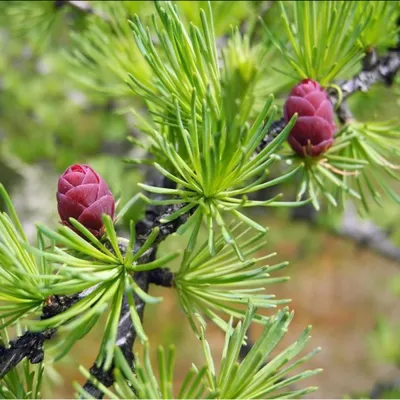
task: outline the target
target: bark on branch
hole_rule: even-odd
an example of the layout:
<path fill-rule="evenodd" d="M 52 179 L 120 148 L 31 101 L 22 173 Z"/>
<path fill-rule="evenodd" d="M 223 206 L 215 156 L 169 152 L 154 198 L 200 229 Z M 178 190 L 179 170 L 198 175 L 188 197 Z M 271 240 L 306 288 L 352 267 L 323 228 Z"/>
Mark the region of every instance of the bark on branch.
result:
<path fill-rule="evenodd" d="M 341 237 L 350 239 L 361 247 L 367 248 L 391 260 L 400 262 L 400 248 L 394 245 L 388 236 L 388 232 L 368 220 L 362 220 L 360 219 L 353 205 L 348 204 L 345 211 L 344 215 L 340 224 L 333 232 Z"/>
<path fill-rule="evenodd" d="M 343 97 L 341 103 L 336 111 L 339 121 L 344 124 L 354 118 L 353 117 L 346 101 L 350 95 L 360 91 L 366 93 L 373 84 L 381 82 L 388 86 L 390 86 L 393 82 L 396 74 L 400 67 L 400 49 L 390 49 L 386 55 L 379 58 L 375 50 L 372 50 L 367 53 L 363 61 L 363 67 L 362 71 L 350 79 L 339 83 L 339 86 L 342 92 Z M 338 93 L 331 93 L 330 97 L 333 104 L 336 105 L 338 98 Z"/>
<path fill-rule="evenodd" d="M 43 360 L 44 356 L 43 346 L 45 341 L 51 339 L 56 332 L 56 329 L 51 328 L 40 332 L 33 332 L 27 331 L 21 336 L 14 340 L 10 341 L 7 347 L 0 347 L 0 379 L 2 379 L 8 372 L 14 368 L 26 357 L 27 357 L 32 364 L 40 363 Z M 46 319 L 61 313 L 65 311 L 86 295 L 83 293 L 73 296 L 52 296 L 48 299 L 48 303 L 43 308 L 41 319 Z"/>

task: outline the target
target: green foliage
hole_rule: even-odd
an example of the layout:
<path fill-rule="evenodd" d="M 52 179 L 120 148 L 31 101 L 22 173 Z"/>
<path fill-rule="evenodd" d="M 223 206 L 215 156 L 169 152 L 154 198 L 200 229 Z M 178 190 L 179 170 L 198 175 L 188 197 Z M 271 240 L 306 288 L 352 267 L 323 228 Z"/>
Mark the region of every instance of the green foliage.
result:
<path fill-rule="evenodd" d="M 134 251 L 136 240 L 134 224 L 131 223 L 130 239 L 122 241 L 117 237 L 111 218 L 105 215 L 103 219 L 105 230 L 105 237 L 103 242 L 99 240 L 81 224 L 71 218 L 71 222 L 80 235 L 65 226 L 61 226 L 56 233 L 44 226 L 38 226 L 40 232 L 52 241 L 53 245 L 50 251 L 31 248 L 31 251 L 51 262 L 51 268 L 56 274 L 45 276 L 52 284 L 36 287 L 40 294 L 44 296 L 61 295 L 78 295 L 78 301 L 69 309 L 54 316 L 40 321 L 30 321 L 29 326 L 31 330 L 40 331 L 48 328 L 61 327 L 60 331 L 66 331 L 70 334 L 57 342 L 58 359 L 65 355 L 76 342 L 89 332 L 104 313 L 108 313 L 104 334 L 98 359 L 98 364 L 104 363 L 105 370 L 111 366 L 123 296 L 127 296 L 132 322 L 141 340 L 147 340 L 135 307 L 134 294 L 145 302 L 156 303 L 162 300 L 149 295 L 140 288 L 133 278 L 133 272 L 150 270 L 164 265 L 178 254 L 174 253 L 142 264 L 139 259 L 155 242 L 159 229 L 154 229 L 142 246 Z"/>
<path fill-rule="evenodd" d="M 381 205 L 382 192 L 395 202 L 400 204 L 400 196 L 392 189 L 392 183 L 399 180 L 398 172 L 400 157 L 400 150 L 399 143 L 400 135 L 399 124 L 392 121 L 386 122 L 369 122 L 367 123 L 354 121 L 345 126 L 339 133 L 337 141 L 346 142 L 346 144 L 341 148 L 340 155 L 344 157 L 363 161 L 367 164 L 359 172 L 356 176 L 342 176 L 342 182 L 346 185 L 353 185 L 360 195 L 361 203 L 358 203 L 361 212 L 368 213 L 370 209 L 369 203 L 373 201 Z"/>
<path fill-rule="evenodd" d="M 49 45 L 46 56 L 20 56 L 25 42 L 18 42 L 17 49 L 7 50 L 0 64 L 3 97 L 0 102 L 7 139 L 1 149 L 31 162 L 43 159 L 52 160 L 58 168 L 90 156 L 106 170 L 113 187 L 123 192 L 133 186 L 120 168 L 111 166 L 111 156 L 95 156 L 111 140 L 121 141 L 129 124 L 109 112 L 111 108 L 134 107 L 134 121 L 140 132 L 130 139 L 137 146 L 127 162 L 149 164 L 176 185 L 167 189 L 141 183 L 141 189 L 159 195 L 153 205 L 175 205 L 176 211 L 160 220 L 165 225 L 188 213 L 192 215 L 177 233 L 190 233 L 174 283 L 181 304 L 196 335 L 201 339 L 206 364 L 201 370 L 193 365 L 178 391 L 173 389 L 174 351 L 159 349 L 157 370 L 151 367 L 149 345 L 134 302 L 139 298 L 147 304 L 161 301 L 139 288 L 133 274 L 165 266 L 178 254 L 172 253 L 149 262 L 148 250 L 158 244 L 158 227 L 145 239 L 136 236 L 132 212 L 138 217 L 142 194 L 135 195 L 118 213 L 115 221 L 104 217 L 105 234 L 99 240 L 75 220 L 71 220 L 74 230 L 62 225 L 56 231 L 39 224 L 37 247 L 29 244 L 8 195 L 0 185 L 0 190 L 9 212 L 0 214 L 0 316 L 3 328 L 35 315 L 59 296 L 71 296 L 74 305 L 58 315 L 25 321 L 33 332 L 56 327 L 61 333 L 55 344 L 56 360 L 63 356 L 101 320 L 105 325 L 97 364 L 114 369 L 116 382 L 112 390 L 95 383 L 109 398 L 297 398 L 316 389 L 297 387 L 297 382 L 320 371 L 291 373 L 315 353 L 297 358 L 309 339 L 309 329 L 293 344 L 280 352 L 276 350 L 294 315 L 283 308 L 274 315 L 263 315 L 264 310 L 286 303 L 265 292 L 265 286 L 288 279 L 269 276 L 287 264 L 264 265 L 273 254 L 261 257 L 256 254 L 266 243 L 262 240 L 267 228 L 245 215 L 245 208 L 258 206 L 289 207 L 311 202 L 319 210 L 324 200 L 333 207 L 343 206 L 349 195 L 368 214 L 370 199 L 380 203 L 380 190 L 399 203 L 400 199 L 391 184 L 398 179 L 399 133 L 398 124 L 352 121 L 338 131 L 333 147 L 320 158 L 299 158 L 284 145 L 296 117 L 263 150 L 258 150 L 284 101 L 278 97 L 301 78 L 312 78 L 327 86 L 359 69 L 363 55 L 373 47 L 384 48 L 394 45 L 398 31 L 395 23 L 399 13 L 399 2 L 314 1 L 280 2 L 271 6 L 280 13 L 283 26 L 265 19 L 266 40 L 259 41 L 257 19 L 262 2 L 156 2 L 153 16 L 151 2 L 90 2 L 91 12 L 85 12 L 71 2 L 48 2 L 10 2 L 1 6 L 11 32 L 30 36 L 29 42 Z M 0 385 L 0 395 L 5 398 L 38 398 L 44 366 L 32 369 L 26 361 L 8 375 Z M 128 301 L 131 320 L 144 348 L 143 359 L 137 355 L 133 371 L 116 345 L 123 297 Z M 225 345 L 218 373 L 205 335 L 206 318 L 226 332 Z M 399 361 L 393 333 L 383 321 L 376 329 L 374 343 L 387 358 Z M 297 201 L 280 201 L 281 196 L 255 200 L 254 194 L 271 187 L 294 182 L 298 178 Z M 263 324 L 263 334 L 242 361 L 238 355 L 252 321 Z M 70 106 L 71 83 L 59 83 L 68 73 L 91 93 L 75 106 Z M 118 237 L 113 223 L 128 219 L 130 240 Z M 199 245 L 198 235 L 203 223 L 207 228 L 207 240 Z M 98 113 L 85 106 L 82 113 L 77 111 L 85 102 L 102 109 Z M 13 67 L 25 59 L 23 72 L 6 64 L 9 59 Z M 64 66 L 57 47 L 61 47 L 69 62 Z M 241 222 L 250 227 L 246 232 L 238 228 Z M 272 178 L 270 170 L 276 167 L 279 176 Z M 148 159 L 140 158 L 142 149 L 150 155 Z M 79 395 L 89 397 L 78 384 Z M 92 379 L 88 371 L 81 369 L 86 378 Z M 52 49 L 45 37 L 57 44 Z M 233 318 L 241 321 L 233 328 Z"/>
<path fill-rule="evenodd" d="M 267 36 L 279 50 L 291 69 L 283 72 L 301 79 L 311 78 L 325 85 L 329 83 L 338 76 L 343 77 L 362 59 L 363 55 L 360 39 L 361 34 L 368 24 L 371 17 L 371 10 L 364 7 L 357 1 L 297 1 L 293 2 L 279 2 L 281 10 L 281 18 L 286 34 L 283 39 L 265 26 Z"/>
<path fill-rule="evenodd" d="M 156 2 L 157 13 L 164 29 L 160 27 L 154 14 L 152 18 L 160 49 L 154 46 L 150 31 L 144 27 L 139 17 L 135 15 L 132 25 L 134 36 L 139 49 L 149 66 L 153 74 L 153 81 L 151 86 L 146 86 L 134 73 L 131 77 L 133 83 L 132 88 L 136 93 L 146 99 L 151 111 L 159 114 L 167 120 L 176 114 L 175 100 L 179 104 L 184 120 L 188 120 L 191 116 L 192 103 L 192 93 L 195 88 L 198 97 L 195 104 L 196 118 L 201 121 L 202 100 L 207 96 L 213 106 L 214 113 L 219 113 L 221 94 L 220 75 L 214 29 L 212 21 L 212 12 L 209 6 L 207 15 L 202 9 L 201 15 L 202 25 L 201 30 L 191 23 L 189 33 L 178 15 L 178 9 L 168 2 L 160 4 Z"/>
<path fill-rule="evenodd" d="M 367 50 L 378 47 L 386 48 L 395 46 L 397 42 L 397 37 L 399 30 L 396 23 L 398 18 L 400 15 L 400 5 L 399 1 L 359 1 L 358 13 L 363 20 L 367 19 L 368 22 L 361 34 L 361 42 L 364 50 Z"/>
<path fill-rule="evenodd" d="M 168 2 L 157 4 L 157 15 L 153 16 L 155 36 L 151 36 L 150 31 L 144 27 L 139 17 L 135 16 L 132 26 L 138 47 L 153 73 L 152 85 L 148 86 L 135 73 L 131 77 L 130 87 L 139 95 L 145 99 L 156 122 L 160 124 L 171 142 L 177 138 L 175 133 L 179 120 L 176 103 L 179 105 L 179 111 L 185 129 L 189 121 L 195 117 L 199 127 L 203 125 L 203 102 L 207 103 L 213 122 L 218 120 L 223 129 L 238 129 L 233 126 L 235 117 L 241 125 L 246 123 L 252 110 L 254 86 L 258 78 L 259 65 L 262 65 L 262 52 L 258 49 L 251 47 L 247 36 L 241 37 L 236 29 L 219 55 L 218 55 L 211 5 L 206 12 L 201 11 L 201 26 L 197 27 L 191 22 L 189 30 L 185 27 L 178 13 L 178 8 L 173 6 Z M 154 126 L 148 123 L 140 128 L 150 135 Z M 184 147 L 180 139 L 176 146 Z M 152 42 L 157 37 L 157 45 Z"/>
<path fill-rule="evenodd" d="M 219 0 L 210 2 L 213 16 L 213 22 L 215 29 L 215 33 L 217 37 L 222 36 L 230 31 L 233 26 L 239 26 L 241 22 L 251 18 L 255 18 L 255 11 L 252 7 L 251 2 L 245 1 L 222 1 Z M 208 6 L 206 1 L 190 1 L 180 1 L 176 3 L 177 6 L 180 11 L 181 18 L 188 24 L 192 23 L 195 25 L 201 24 L 200 11 Z"/>
<path fill-rule="evenodd" d="M 242 361 L 238 362 L 241 346 L 246 337 L 246 333 L 255 314 L 255 310 L 251 305 L 242 324 L 240 321 L 234 329 L 231 322 L 226 334 L 225 343 L 221 361 L 221 365 L 218 375 L 208 346 L 203 336 L 202 340 L 208 368 L 207 379 L 211 392 L 218 398 L 224 399 L 231 398 L 251 399 L 256 398 L 298 398 L 317 389 L 313 387 L 303 389 L 283 391 L 289 385 L 319 373 L 322 370 L 314 370 L 306 371 L 290 377 L 286 375 L 312 357 L 319 349 L 315 350 L 292 363 L 291 361 L 302 351 L 310 338 L 309 333 L 311 327 L 307 328 L 296 342 L 265 363 L 265 359 L 270 355 L 284 336 L 293 317 L 293 313 L 289 313 L 286 309 L 280 311 L 272 318 L 266 322 L 263 332 L 249 352 Z"/>
<path fill-rule="evenodd" d="M 222 132 L 220 137 L 219 132 L 212 129 L 209 112 L 204 104 L 203 112 L 205 123 L 202 129 L 198 126 L 194 117 L 187 131 L 180 122 L 179 134 L 186 146 L 187 160 L 183 159 L 173 146 L 161 133 L 154 131 L 154 140 L 157 140 L 159 148 L 165 151 L 169 161 L 176 170 L 174 174 L 168 171 L 166 167 L 156 163 L 155 167 L 168 178 L 177 183 L 177 189 L 166 189 L 140 184 L 143 189 L 155 193 L 171 196 L 171 198 L 153 203 L 158 204 L 167 204 L 182 203 L 186 205 L 161 222 L 166 222 L 174 220 L 184 213 L 195 208 L 195 213 L 192 218 L 196 220 L 195 231 L 203 220 L 199 216 L 203 216 L 207 223 L 209 234 L 210 253 L 214 253 L 213 244 L 214 231 L 217 226 L 221 229 L 226 241 L 234 247 L 240 259 L 244 259 L 239 248 L 236 244 L 223 217 L 223 212 L 229 212 L 250 226 L 260 231 L 265 229 L 241 213 L 239 209 L 246 207 L 261 206 L 299 206 L 301 202 L 284 202 L 276 201 L 281 195 L 264 201 L 250 200 L 246 196 L 251 193 L 286 181 L 296 173 L 295 169 L 280 177 L 272 180 L 268 180 L 268 167 L 279 158 L 272 156 L 274 152 L 286 138 L 294 121 L 288 125 L 279 137 L 274 140 L 259 153 L 253 157 L 254 152 L 269 128 L 272 118 L 264 125 L 264 121 L 267 117 L 271 103 L 271 99 L 251 127 L 237 127 L 236 137 L 231 129 L 230 134 Z M 197 97 L 193 96 L 193 105 Z M 257 177 L 253 182 L 249 179 Z M 242 143 L 239 148 L 236 143 Z"/>
<path fill-rule="evenodd" d="M 32 366 L 26 358 L 19 366 L 8 373 L 3 379 L 0 385 L 0 395 L 2 399 L 37 399 L 41 398 L 41 389 L 44 367 L 42 363 Z M 20 382 L 22 378 L 24 382 Z"/>
<path fill-rule="evenodd" d="M 228 130 L 233 127 L 235 117 L 241 125 L 247 123 L 250 115 L 254 115 L 253 105 L 256 100 L 265 102 L 265 98 L 270 94 L 265 91 L 265 82 L 272 84 L 266 72 L 269 61 L 263 62 L 267 52 L 260 46 L 252 46 L 248 35 L 242 35 L 234 28 L 225 45 L 223 43 L 220 53 L 217 49 L 213 11 L 215 7 L 209 5 L 206 12 L 201 9 L 199 27 L 192 22 L 187 29 L 181 18 L 178 5 L 174 6 L 169 2 L 156 2 L 157 14 L 152 16 L 154 35 L 143 25 L 141 17 L 135 16 L 132 26 L 138 47 L 152 72 L 152 86 L 142 80 L 138 74 L 132 73 L 130 86 L 138 95 L 145 99 L 155 122 L 164 125 L 171 140 L 175 139 L 174 129 L 177 124 L 177 112 L 175 102 L 178 102 L 182 119 L 185 127 L 192 117 L 191 112 L 194 105 L 198 125 L 203 125 L 203 102 L 206 101 L 213 119 L 220 120 L 220 125 L 226 125 Z M 155 127 L 148 123 L 141 127 L 146 134 Z M 196 94 L 196 103 L 192 104 L 194 90 Z"/>
<path fill-rule="evenodd" d="M 300 157 L 291 151 L 286 155 L 282 157 L 291 165 L 297 166 L 296 168 L 300 182 L 297 195 L 297 200 L 301 199 L 305 196 L 309 197 L 316 210 L 321 210 L 321 203 L 326 202 L 329 206 L 336 207 L 340 205 L 343 209 L 345 199 L 349 196 L 354 200 L 361 200 L 361 196 L 356 190 L 352 189 L 348 180 L 352 179 L 369 164 L 367 161 L 347 154 L 342 155 L 342 149 L 350 144 L 348 137 L 340 137 L 335 140 L 334 144 L 327 152 L 318 157 Z M 343 195 L 342 200 L 338 195 L 339 192 Z"/>
<path fill-rule="evenodd" d="M 254 53 L 249 59 L 250 51 L 248 40 L 240 38 L 237 31 L 223 53 L 224 68 L 219 68 L 211 10 L 201 12 L 202 30 L 192 24 L 188 33 L 180 20 L 176 9 L 168 1 L 163 8 L 157 4 L 157 10 L 165 30 L 160 30 L 153 16 L 154 25 L 160 43 L 163 56 L 168 58 L 167 64 L 163 62 L 160 53 L 153 44 L 149 31 L 144 28 L 137 16 L 132 25 L 139 48 L 155 75 L 154 88 L 149 88 L 132 75 L 132 89 L 147 100 L 150 110 L 156 115 L 165 119 L 159 130 L 149 124 L 141 127 L 151 138 L 153 151 L 158 157 L 154 166 L 163 174 L 178 185 L 176 189 L 167 189 L 141 184 L 142 189 L 172 197 L 156 204 L 184 203 L 184 207 L 169 217 L 168 222 L 195 208 L 195 230 L 197 232 L 203 216 L 208 225 L 210 253 L 214 254 L 213 243 L 214 232 L 216 225 L 222 230 L 225 240 L 233 245 L 239 257 L 244 259 L 224 220 L 223 213 L 228 212 L 261 232 L 265 229 L 239 212 L 239 208 L 257 206 L 295 206 L 301 203 L 277 202 L 275 198 L 264 201 L 252 201 L 246 197 L 251 193 L 281 183 L 289 179 L 296 171 L 292 171 L 276 179 L 267 181 L 268 168 L 277 158 L 272 156 L 286 138 L 294 122 L 293 118 L 279 137 L 254 156 L 255 151 L 267 132 L 275 114 L 270 97 L 253 123 L 248 123 L 254 98 L 250 88 L 254 87 L 256 72 Z"/>
<path fill-rule="evenodd" d="M 250 305 L 243 322 L 239 322 L 234 329 L 231 319 L 226 333 L 224 349 L 222 356 L 220 370 L 217 374 L 208 343 L 202 330 L 201 341 L 206 364 L 203 368 L 199 369 L 193 365 L 183 381 L 178 394 L 174 395 L 172 383 L 173 379 L 174 351 L 171 347 L 166 354 L 161 347 L 158 351 L 158 372 L 159 380 L 157 381 L 151 365 L 148 344 L 144 347 L 144 360 L 136 355 L 135 372 L 133 372 L 120 351 L 116 351 L 115 392 L 111 391 L 92 378 L 87 370 L 81 367 L 81 372 L 108 396 L 114 399 L 145 399 L 149 398 L 160 399 L 186 398 L 235 399 L 280 398 L 297 398 L 317 389 L 313 387 L 302 389 L 283 391 L 286 387 L 316 374 L 321 370 L 312 370 L 301 372 L 289 377 L 288 374 L 311 358 L 320 349 L 317 349 L 293 362 L 306 345 L 309 339 L 310 328 L 307 328 L 296 342 L 265 363 L 265 359 L 274 351 L 286 332 L 293 315 L 286 310 L 282 310 L 273 318 L 267 322 L 261 335 L 247 355 L 240 361 L 240 351 L 242 343 L 246 340 L 246 333 L 255 315 L 255 307 Z M 76 383 L 79 395 L 85 398 L 93 398 Z"/>
<path fill-rule="evenodd" d="M 398 333 L 400 330 L 400 325 L 398 324 L 392 325 L 385 317 L 379 318 L 373 331 L 369 336 L 368 341 L 371 347 L 371 350 L 376 357 L 378 359 L 382 361 L 397 365 L 400 363 L 400 345 L 398 341 Z"/>
<path fill-rule="evenodd" d="M 193 252 L 191 243 L 188 244 L 179 270 L 176 274 L 175 283 L 181 305 L 188 317 L 195 334 L 200 335 L 198 323 L 205 329 L 206 323 L 202 315 L 204 315 L 225 331 L 230 327 L 219 314 L 223 314 L 236 318 L 244 318 L 245 312 L 243 306 L 250 302 L 260 308 L 274 308 L 290 300 L 276 300 L 274 295 L 263 293 L 265 286 L 286 281 L 288 277 L 271 278 L 270 274 L 286 266 L 285 262 L 270 266 L 264 265 L 265 261 L 276 255 L 276 252 L 262 257 L 257 257 L 256 253 L 266 245 L 263 232 L 253 236 L 248 235 L 250 229 L 241 232 L 237 227 L 231 230 L 235 240 L 239 243 L 246 261 L 239 261 L 232 247 L 226 244 L 224 239 L 221 235 L 212 240 L 215 247 L 215 256 L 210 255 L 206 241 L 197 251 Z M 269 318 L 260 314 L 255 314 L 254 320 L 260 323 L 265 323 Z"/>
<path fill-rule="evenodd" d="M 28 242 L 11 200 L 9 197 L 2 184 L 0 184 L 0 196 L 8 210 L 8 214 L 4 212 L 0 212 L 0 284 L 2 289 L 0 291 L 0 318 L 2 322 L 0 326 L 2 329 L 19 321 L 38 309 L 46 298 L 42 293 L 38 292 L 37 287 L 41 285 L 46 285 L 48 281 L 43 275 L 49 274 L 50 267 L 44 258 L 37 260 L 26 249 Z M 44 248 L 44 243 L 42 235 L 38 232 L 38 244 L 39 248 Z"/>
<path fill-rule="evenodd" d="M 56 8 L 53 1 L 9 1 L 1 7 L 4 8 L 1 20 L 11 19 L 13 22 L 11 26 L 13 34 L 17 36 L 22 36 L 27 39 L 35 46 L 42 50 L 50 40 L 52 34 L 56 34 L 55 30 L 59 27 L 59 23 L 63 16 L 61 10 Z"/>
<path fill-rule="evenodd" d="M 393 187 L 393 183 L 399 180 L 397 171 L 400 163 L 399 132 L 399 126 L 396 121 L 376 122 L 360 122 L 353 120 L 345 125 L 337 132 L 333 146 L 325 153 L 318 157 L 300 157 L 287 146 L 279 157 L 286 162 L 292 170 L 296 171 L 300 183 L 297 194 L 297 201 L 308 196 L 316 210 L 320 210 L 322 205 L 326 203 L 332 207 L 339 207 L 342 211 L 349 198 L 353 200 L 361 214 L 368 215 L 371 209 L 371 201 L 382 206 L 383 194 L 399 205 L 400 198 Z"/>
<path fill-rule="evenodd" d="M 127 21 L 133 13 L 139 12 L 143 15 L 152 3 L 146 1 L 124 2 L 106 1 L 99 5 L 107 16 L 107 21 L 93 15 L 84 32 L 76 32 L 72 34 L 72 51 L 66 56 L 72 67 L 71 76 L 89 89 L 99 91 L 107 95 L 116 97 L 131 96 L 132 92 L 125 83 L 128 73 L 139 75 L 144 83 L 149 81 L 150 73 L 145 62 L 137 50 Z"/>
<path fill-rule="evenodd" d="M 178 395 L 174 395 L 173 385 L 175 352 L 173 345 L 166 351 L 160 346 L 157 353 L 157 362 L 159 380 L 155 379 L 155 374 L 151 364 L 149 349 L 149 343 L 144 343 L 143 360 L 137 353 L 135 356 L 135 371 L 133 372 L 119 348 L 116 351 L 115 358 L 116 368 L 114 371 L 115 379 L 114 392 L 107 388 L 102 384 L 93 378 L 87 370 L 81 367 L 80 370 L 84 376 L 102 390 L 105 395 L 113 399 L 167 399 L 204 398 L 205 386 L 203 379 L 206 370 L 206 366 L 199 370 L 193 365 L 186 376 Z M 81 386 L 75 383 L 78 394 L 83 398 L 92 398 Z"/>
<path fill-rule="evenodd" d="M 153 4 L 148 1 L 126 1 L 122 2 L 108 1 L 100 2 L 91 2 L 95 8 L 100 10 L 108 18 L 102 19 L 95 15 L 89 19 L 87 28 L 82 32 L 77 32 L 72 34 L 73 47 L 67 57 L 73 69 L 72 76 L 79 82 L 91 90 L 98 90 L 107 95 L 118 97 L 132 97 L 133 93 L 125 83 L 128 73 L 134 75 L 146 86 L 150 83 L 151 72 L 135 44 L 127 21 L 135 14 L 139 13 L 142 18 L 147 20 L 150 12 L 153 8 Z M 210 5 L 213 11 L 216 34 L 222 34 L 228 31 L 232 25 L 235 26 L 240 19 L 254 12 L 246 2 L 235 2 L 215 1 Z M 177 6 L 181 13 L 181 18 L 186 24 L 190 22 L 199 23 L 200 7 L 204 7 L 206 2 L 198 1 L 180 1 Z"/>

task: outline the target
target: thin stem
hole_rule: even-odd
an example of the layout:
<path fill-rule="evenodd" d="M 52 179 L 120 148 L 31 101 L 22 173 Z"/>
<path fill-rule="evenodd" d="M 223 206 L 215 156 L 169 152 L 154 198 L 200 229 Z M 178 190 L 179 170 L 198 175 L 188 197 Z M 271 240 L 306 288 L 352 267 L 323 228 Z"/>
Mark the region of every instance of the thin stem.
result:
<path fill-rule="evenodd" d="M 45 341 L 51 339 L 57 331 L 54 327 L 41 332 L 33 332 L 27 331 L 21 336 L 9 343 L 7 347 L 0 347 L 0 379 L 2 379 L 8 372 L 14 368 L 26 357 L 27 357 L 32 364 L 40 363 L 44 357 L 44 353 L 43 346 Z M 65 311 L 82 298 L 80 294 L 73 296 L 50 296 L 47 302 L 46 306 L 44 306 L 41 319 L 46 319 L 56 315 Z"/>

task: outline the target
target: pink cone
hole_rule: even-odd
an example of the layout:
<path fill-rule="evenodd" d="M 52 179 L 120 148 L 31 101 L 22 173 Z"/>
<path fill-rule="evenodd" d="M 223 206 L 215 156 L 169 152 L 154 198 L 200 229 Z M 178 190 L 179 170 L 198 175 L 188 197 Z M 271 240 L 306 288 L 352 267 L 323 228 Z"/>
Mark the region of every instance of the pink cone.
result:
<path fill-rule="evenodd" d="M 305 79 L 293 88 L 284 106 L 284 118 L 287 123 L 295 113 L 299 114 L 297 120 L 288 138 L 288 142 L 294 151 L 299 155 L 304 157 L 309 156 L 314 157 L 326 152 L 333 143 L 335 128 L 333 107 L 325 90 L 321 88 L 318 83 L 310 79 Z"/>
<path fill-rule="evenodd" d="M 82 164 L 76 164 L 69 167 L 59 178 L 57 196 L 58 210 L 62 223 L 72 228 L 68 218 L 72 217 L 76 219 L 97 237 L 101 236 L 103 232 L 102 214 L 106 214 L 114 219 L 115 203 L 114 198 L 103 178 L 94 171 L 90 166 Z"/>

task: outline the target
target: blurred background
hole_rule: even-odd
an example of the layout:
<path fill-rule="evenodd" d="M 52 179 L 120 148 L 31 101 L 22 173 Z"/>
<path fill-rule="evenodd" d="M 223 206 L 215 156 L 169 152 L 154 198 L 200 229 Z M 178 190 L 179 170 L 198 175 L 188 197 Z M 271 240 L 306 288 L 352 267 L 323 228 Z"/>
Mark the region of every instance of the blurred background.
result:
<path fill-rule="evenodd" d="M 112 41 L 106 44 L 107 53 L 78 64 L 71 59 L 72 49 L 82 50 L 89 36 L 71 37 L 70 32 L 92 32 L 91 18 L 86 11 L 66 6 L 57 14 L 53 10 L 59 2 L 1 2 L 0 10 L 0 180 L 10 193 L 29 237 L 35 239 L 35 222 L 41 222 L 53 227 L 58 223 L 55 196 L 58 175 L 72 163 L 90 163 L 106 180 L 114 193 L 125 201 L 138 191 L 137 183 L 145 179 L 148 173 L 143 166 L 124 164 L 123 159 L 141 152 L 126 140 L 127 136 L 139 136 L 128 106 L 141 104 L 119 76 L 124 74 L 123 63 L 127 64 L 127 70 L 144 67 L 137 56 L 133 40 L 122 44 L 126 57 L 114 72 L 106 63 L 107 58 L 113 60 L 115 47 Z M 279 261 L 289 260 L 291 265 L 281 273 L 291 276 L 290 281 L 269 289 L 280 298 L 291 298 L 295 317 L 284 343 L 291 343 L 306 325 L 313 324 L 312 347 L 321 346 L 323 351 L 309 362 L 308 368 L 322 367 L 324 371 L 308 383 L 321 387 L 313 396 L 320 398 L 366 397 L 399 398 L 389 390 L 391 386 L 400 386 L 400 255 L 386 257 L 361 244 L 333 232 L 333 227 L 343 219 L 340 215 L 323 213 L 309 221 L 299 220 L 287 211 L 254 210 L 256 221 L 269 227 L 269 244 L 262 253 L 278 252 Z M 201 346 L 193 334 L 172 290 L 152 287 L 152 292 L 165 297 L 161 305 L 148 305 L 145 315 L 145 329 L 153 345 L 174 343 L 177 348 L 177 380 L 181 379 L 192 363 L 202 364 Z M 100 325 L 75 347 L 69 356 L 56 365 L 46 388 L 46 397 L 68 398 L 73 396 L 72 380 L 85 381 L 76 368 L 81 364 L 89 368 L 98 352 Z M 378 85 L 369 92 L 358 94 L 351 99 L 352 110 L 359 119 L 375 117 L 378 121 L 399 117 L 398 85 L 388 89 Z M 217 23 L 217 31 L 221 36 L 229 31 L 229 24 L 239 24 L 254 13 L 259 2 L 213 2 Z M 400 208 L 386 199 L 381 206 L 373 208 L 370 221 L 395 246 L 400 247 Z M 152 10 L 152 2 L 124 2 L 128 14 L 148 15 Z M 208 338 L 216 355 L 221 353 L 224 334 L 209 323 Z M 188 19 L 195 19 L 201 2 L 179 2 Z M 181 248 L 183 238 L 171 236 L 160 248 Z M 279 92 L 284 97 L 288 82 L 282 77 Z M 131 210 L 130 218 L 139 218 L 142 209 Z M 255 325 L 249 335 L 255 340 L 260 330 Z M 274 21 L 273 7 L 264 18 Z M 232 3 L 227 13 L 222 3 Z"/>

